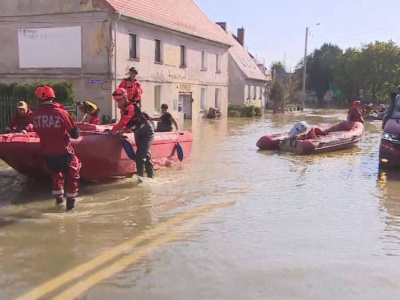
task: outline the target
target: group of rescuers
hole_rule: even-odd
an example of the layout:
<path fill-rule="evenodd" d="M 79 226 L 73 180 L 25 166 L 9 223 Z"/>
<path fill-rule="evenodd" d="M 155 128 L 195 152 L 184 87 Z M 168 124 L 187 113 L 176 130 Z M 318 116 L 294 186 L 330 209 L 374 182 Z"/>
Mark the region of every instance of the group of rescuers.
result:
<path fill-rule="evenodd" d="M 75 206 L 75 202 L 78 192 L 81 164 L 70 142 L 70 138 L 77 139 L 81 132 L 70 115 L 60 103 L 56 102 L 56 94 L 51 86 L 39 86 L 35 92 L 35 98 L 39 101 L 38 110 L 32 111 L 24 101 L 18 102 L 17 111 L 4 132 L 22 132 L 35 131 L 40 139 L 41 153 L 45 168 L 52 178 L 52 192 L 57 204 L 62 204 L 66 196 L 66 210 L 72 210 Z M 133 67 L 129 69 L 129 77 L 122 80 L 118 88 L 113 92 L 112 96 L 120 110 L 121 118 L 110 130 L 105 130 L 104 134 L 117 135 L 123 140 L 123 133 L 128 132 L 134 133 L 137 148 L 136 157 L 137 175 L 143 178 L 145 169 L 148 177 L 154 178 L 154 168 L 152 163 L 150 150 L 154 137 L 154 131 L 172 131 L 172 123 L 178 131 L 177 122 L 168 111 L 168 104 L 161 104 L 162 116 L 152 118 L 146 113 L 141 111 L 141 103 L 143 91 L 141 83 L 136 78 L 138 72 L 137 68 Z M 82 123 L 88 116 L 90 124 L 99 124 L 99 107 L 92 101 L 79 101 L 77 105 L 83 114 Z M 152 121 L 159 121 L 157 129 L 154 130 Z M 64 178 L 65 180 L 66 194 L 64 194 Z"/>

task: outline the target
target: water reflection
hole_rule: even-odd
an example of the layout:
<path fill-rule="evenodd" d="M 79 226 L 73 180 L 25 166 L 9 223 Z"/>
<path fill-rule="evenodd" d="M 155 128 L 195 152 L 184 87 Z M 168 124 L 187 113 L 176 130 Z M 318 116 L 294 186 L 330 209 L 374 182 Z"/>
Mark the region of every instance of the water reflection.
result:
<path fill-rule="evenodd" d="M 400 256 L 400 196 L 399 198 L 400 190 L 400 170 L 390 170 L 388 171 L 380 170 L 378 174 L 377 185 L 381 192 L 380 198 L 380 202 L 382 209 L 382 213 L 386 226 L 384 234 L 382 238 L 385 245 L 384 249 L 388 255 L 396 256 Z"/>

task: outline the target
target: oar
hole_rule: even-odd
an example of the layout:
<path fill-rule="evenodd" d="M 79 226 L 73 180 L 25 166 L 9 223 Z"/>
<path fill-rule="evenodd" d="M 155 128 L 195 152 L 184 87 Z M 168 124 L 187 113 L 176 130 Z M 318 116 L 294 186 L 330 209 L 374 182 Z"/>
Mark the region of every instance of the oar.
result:
<path fill-rule="evenodd" d="M 183 148 L 178 141 L 177 139 L 176 144 L 176 152 L 179 160 L 182 161 L 184 157 L 184 153 Z M 179 135 L 183 135 L 183 132 L 179 132 Z"/>

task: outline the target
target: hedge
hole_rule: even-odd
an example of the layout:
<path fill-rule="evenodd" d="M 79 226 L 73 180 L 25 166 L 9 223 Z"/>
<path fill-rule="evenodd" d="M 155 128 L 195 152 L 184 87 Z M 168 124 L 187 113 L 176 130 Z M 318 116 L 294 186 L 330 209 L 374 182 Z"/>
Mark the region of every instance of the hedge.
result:
<path fill-rule="evenodd" d="M 31 102 L 35 99 L 34 94 L 37 87 L 40 86 L 47 85 L 53 87 L 55 92 L 57 101 L 67 105 L 73 105 L 75 101 L 75 95 L 72 83 L 66 81 L 54 82 L 41 82 L 38 81 L 30 83 L 15 83 L 8 85 L 0 83 L 0 97 L 2 96 L 8 98 L 15 98 L 29 102 Z"/>
<path fill-rule="evenodd" d="M 231 117 L 253 117 L 257 116 L 257 117 L 262 115 L 262 109 L 253 105 L 249 106 L 241 106 L 229 105 L 228 108 L 228 116 Z"/>

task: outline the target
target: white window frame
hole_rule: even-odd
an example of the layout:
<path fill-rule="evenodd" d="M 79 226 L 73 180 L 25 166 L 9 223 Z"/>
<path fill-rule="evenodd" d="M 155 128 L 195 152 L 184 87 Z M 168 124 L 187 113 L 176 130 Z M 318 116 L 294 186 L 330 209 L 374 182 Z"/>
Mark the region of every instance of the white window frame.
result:
<path fill-rule="evenodd" d="M 206 111 L 207 109 L 207 89 L 205 87 L 201 87 L 200 90 L 200 110 L 202 111 Z"/>
<path fill-rule="evenodd" d="M 137 34 L 133 32 L 129 32 L 128 38 L 129 40 L 129 53 L 128 55 L 130 60 L 134 60 L 137 61 L 140 59 L 139 48 L 140 50 L 139 44 L 139 40 L 140 40 Z M 131 36 L 135 36 L 136 52 L 136 57 L 131 57 Z"/>
<path fill-rule="evenodd" d="M 154 62 L 157 64 L 163 64 L 163 43 L 161 39 L 159 39 L 155 38 L 154 41 L 154 47 L 155 45 L 154 52 Z M 156 58 L 156 50 L 157 41 L 161 42 L 160 43 L 160 61 L 157 61 Z"/>
<path fill-rule="evenodd" d="M 221 88 L 216 88 L 215 91 L 215 104 L 214 102 L 215 106 L 214 107 L 218 109 L 221 109 Z"/>
<path fill-rule="evenodd" d="M 160 113 L 161 111 L 161 109 L 162 89 L 163 91 L 162 86 L 163 85 L 158 84 L 154 85 L 154 110 L 156 113 Z M 157 89 L 159 89 L 159 91 L 157 94 Z M 160 98 L 158 99 L 157 100 L 157 95 Z"/>
<path fill-rule="evenodd" d="M 208 53 L 204 50 L 202 50 L 201 53 L 201 70 L 203 71 L 207 71 L 208 63 Z"/>

